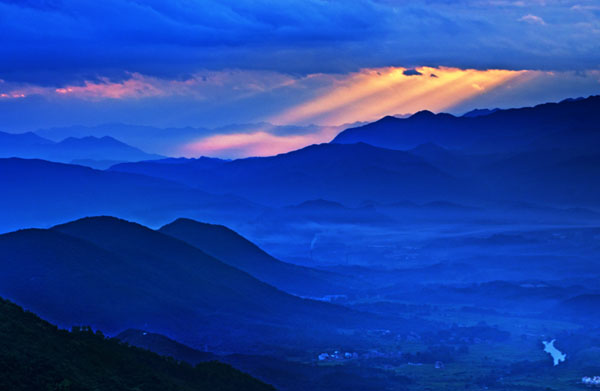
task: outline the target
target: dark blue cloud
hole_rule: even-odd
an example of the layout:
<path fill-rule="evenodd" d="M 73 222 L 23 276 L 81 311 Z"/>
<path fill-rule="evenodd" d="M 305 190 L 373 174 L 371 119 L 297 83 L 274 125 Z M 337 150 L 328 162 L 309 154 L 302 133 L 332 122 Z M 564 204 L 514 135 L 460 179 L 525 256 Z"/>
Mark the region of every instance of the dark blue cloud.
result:
<path fill-rule="evenodd" d="M 403 74 L 407 76 L 421 76 L 422 74 L 422 73 L 415 69 L 408 69 L 404 71 Z"/>
<path fill-rule="evenodd" d="M 342 73 L 365 67 L 412 64 L 469 68 L 492 68 L 574 70 L 600 67 L 600 22 L 593 0 L 584 0 L 575 6 L 563 1 L 530 2 L 470 0 L 417 0 L 409 2 L 397 0 L 324 1 L 316 0 L 224 0 L 185 1 L 181 0 L 0 0 L 0 78 L 8 81 L 57 86 L 104 78 L 114 81 L 126 79 L 131 72 L 173 79 L 184 79 L 200 69 L 221 69 L 226 68 L 261 69 L 300 74 L 319 72 Z M 540 16 L 546 24 L 536 25 L 520 21 L 526 15 Z"/>
<path fill-rule="evenodd" d="M 206 1 L 194 2 L 172 1 L 148 1 L 144 2 L 108 0 L 101 2 L 82 0 L 65 0 L 50 7 L 44 2 L 30 1 L 26 3 L 0 2 L 0 34 L 2 38 L 0 56 L 11 59 L 0 64 L 0 77 L 6 80 L 60 85 L 68 82 L 104 76 L 117 80 L 126 76 L 125 71 L 165 77 L 181 77 L 198 69 L 231 67 L 277 69 L 276 62 L 282 62 L 282 68 L 292 68 L 289 64 L 298 63 L 296 52 L 329 49 L 329 45 L 360 40 L 362 36 L 379 36 L 375 21 L 377 12 L 372 5 L 345 7 L 341 4 L 325 7 L 309 0 L 301 6 L 287 7 L 283 3 L 238 1 L 232 2 Z M 297 72 L 304 66 L 295 66 Z"/>

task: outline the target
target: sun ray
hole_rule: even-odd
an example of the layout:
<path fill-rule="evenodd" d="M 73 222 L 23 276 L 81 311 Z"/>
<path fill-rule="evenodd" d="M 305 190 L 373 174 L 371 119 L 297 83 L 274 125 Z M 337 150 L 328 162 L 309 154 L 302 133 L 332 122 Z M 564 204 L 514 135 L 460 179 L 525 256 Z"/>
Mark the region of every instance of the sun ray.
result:
<path fill-rule="evenodd" d="M 280 124 L 316 122 L 329 125 L 376 119 L 385 115 L 414 112 L 425 109 L 439 111 L 456 105 L 478 94 L 489 91 L 529 71 L 519 71 L 495 69 L 485 70 L 465 69 L 441 67 L 437 68 L 427 67 L 419 67 L 408 73 L 406 68 L 396 67 L 364 69 L 334 83 L 328 91 L 308 101 L 302 103 L 272 117 L 269 121 Z"/>

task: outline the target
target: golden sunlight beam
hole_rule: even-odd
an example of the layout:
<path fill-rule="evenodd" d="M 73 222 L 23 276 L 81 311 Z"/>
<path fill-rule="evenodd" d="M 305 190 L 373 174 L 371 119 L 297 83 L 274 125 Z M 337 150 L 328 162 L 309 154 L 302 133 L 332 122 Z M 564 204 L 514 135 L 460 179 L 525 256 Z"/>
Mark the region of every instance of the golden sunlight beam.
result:
<path fill-rule="evenodd" d="M 309 101 L 300 104 L 272 117 L 269 121 L 276 124 L 299 124 L 312 122 L 327 125 L 333 125 L 358 121 L 372 121 L 388 115 L 411 113 L 426 109 L 436 112 L 450 108 L 479 94 L 486 93 L 511 80 L 525 75 L 530 71 L 518 71 L 494 69 L 486 70 L 463 69 L 442 67 L 438 68 L 422 67 L 414 69 L 421 75 L 406 75 L 407 68 L 387 67 L 374 69 L 364 69 L 334 83 L 329 91 Z"/>
<path fill-rule="evenodd" d="M 206 137 L 187 144 L 183 145 L 178 152 L 180 155 L 189 157 L 204 156 L 216 156 L 232 158 L 237 158 L 251 156 L 270 156 L 291 151 L 297 149 L 313 144 L 325 142 L 330 140 L 343 129 L 339 127 L 320 127 L 316 131 L 309 133 L 294 135 L 276 135 L 261 129 L 248 133 L 219 134 Z"/>

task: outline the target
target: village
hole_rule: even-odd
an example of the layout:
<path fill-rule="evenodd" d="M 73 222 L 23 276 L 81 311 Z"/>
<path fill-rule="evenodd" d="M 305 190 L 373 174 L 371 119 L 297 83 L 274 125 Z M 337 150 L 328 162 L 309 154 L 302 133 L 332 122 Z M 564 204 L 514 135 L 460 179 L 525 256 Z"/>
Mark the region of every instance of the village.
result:
<path fill-rule="evenodd" d="M 600 376 L 597 376 L 591 377 L 586 376 L 582 378 L 581 383 L 587 385 L 600 386 Z"/>
<path fill-rule="evenodd" d="M 341 353 L 342 352 L 336 350 L 332 353 L 320 353 L 317 358 L 318 358 L 318 361 L 337 361 L 355 359 L 359 358 L 359 357 L 358 353 L 354 352 L 350 353 L 351 352 L 347 352 Z"/>

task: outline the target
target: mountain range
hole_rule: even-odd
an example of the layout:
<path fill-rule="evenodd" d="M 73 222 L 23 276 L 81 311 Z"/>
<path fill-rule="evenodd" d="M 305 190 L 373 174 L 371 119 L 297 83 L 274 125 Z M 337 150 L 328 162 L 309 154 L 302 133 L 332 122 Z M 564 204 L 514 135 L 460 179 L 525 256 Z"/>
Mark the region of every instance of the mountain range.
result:
<path fill-rule="evenodd" d="M 0 158 L 18 157 L 23 158 L 35 158 L 58 162 L 79 164 L 97 168 L 105 168 L 120 162 L 158 159 L 163 157 L 159 155 L 146 153 L 139 149 L 126 144 L 112 137 L 106 136 L 99 137 L 87 136 L 79 138 L 69 137 L 57 142 L 49 140 L 31 132 L 19 134 L 0 132 Z"/>
<path fill-rule="evenodd" d="M 79 125 L 63 127 L 56 127 L 36 130 L 34 134 L 54 141 L 58 141 L 71 137 L 81 138 L 89 136 L 100 137 L 109 136 L 152 153 L 169 156 L 178 156 L 190 154 L 186 149 L 187 145 L 213 135 L 220 134 L 249 133 L 264 132 L 276 135 L 284 135 L 307 134 L 327 131 L 330 135 L 352 126 L 356 126 L 362 123 L 347 124 L 336 126 L 309 125 L 305 126 L 287 125 L 276 125 L 266 122 L 231 124 L 215 128 L 193 127 L 173 127 L 161 128 L 153 126 L 148 126 L 117 123 L 110 123 L 93 126 L 83 126 Z"/>
<path fill-rule="evenodd" d="M 472 207 L 489 208 L 502 203 L 526 203 L 543 207 L 597 210 L 600 206 L 600 186 L 596 180 L 600 172 L 600 156 L 594 147 L 600 143 L 596 122 L 600 108 L 600 97 L 592 97 L 523 109 L 501 110 L 474 117 L 458 117 L 421 113 L 405 119 L 387 118 L 375 123 L 341 133 L 333 143 L 309 146 L 296 151 L 269 157 L 226 160 L 202 157 L 197 159 L 174 158 L 116 164 L 105 171 L 32 159 L 0 158 L 0 181 L 6 184 L 1 195 L 0 232 L 27 227 L 44 227 L 90 215 L 114 215 L 156 227 L 182 216 L 238 227 L 261 216 L 275 221 L 306 219 L 313 221 L 333 220 L 349 211 L 360 221 L 387 219 L 352 208 L 371 204 L 388 205 L 406 202 L 419 205 L 434 202 L 447 202 Z M 2 148 L 26 151 L 31 144 L 54 148 L 55 144 L 31 133 L 18 136 L 3 134 Z M 317 208 L 284 208 L 320 198 L 350 207 L 343 213 L 334 212 L 329 207 L 326 214 Z M 467 146 L 484 141 L 495 147 L 495 152 L 484 153 L 486 148 L 472 150 Z M 97 144 L 95 139 L 73 139 L 62 142 L 68 145 Z M 403 140 L 406 150 L 395 150 L 397 138 Z M 493 139 L 500 134 L 506 134 L 497 143 Z"/>
<path fill-rule="evenodd" d="M 0 194 L 1 207 L 0 220 L 0 232 L 29 227 L 47 227 L 58 223 L 92 215 L 115 215 L 153 225 L 163 224 L 182 215 L 194 216 L 198 214 L 213 221 L 227 221 L 227 214 L 237 217 L 260 213 L 256 206 L 240 198 L 232 196 L 215 196 L 176 182 L 139 175 L 134 175 L 110 171 L 103 171 L 81 166 L 30 159 L 9 158 L 0 160 L 0 183 L 6 184 Z"/>
<path fill-rule="evenodd" d="M 313 338 L 307 330 L 322 325 L 326 331 L 318 338 L 333 338 L 336 328 L 360 328 L 382 324 L 382 320 L 327 303 L 303 299 L 283 292 L 230 265 L 215 258 L 191 244 L 137 224 L 110 217 L 96 217 L 82 219 L 48 229 L 31 229 L 0 235 L 0 294 L 62 327 L 78 324 L 90 325 L 113 335 L 127 328 L 145 329 L 174 338 L 192 346 L 210 345 L 214 350 L 244 349 L 296 335 L 298 344 Z M 261 275 L 274 275 L 282 271 L 300 270 L 299 278 L 312 277 L 307 269 L 284 265 L 239 238 L 234 238 L 230 247 L 235 248 L 237 242 L 251 248 L 248 254 L 258 265 L 250 267 L 246 262 L 245 269 L 271 268 L 273 272 L 265 271 Z M 163 230 L 193 239 L 195 243 L 207 247 L 206 243 L 222 233 L 211 228 L 205 233 L 180 221 Z M 224 250 L 223 244 L 208 248 L 226 255 L 230 263 L 241 263 L 242 254 Z"/>
<path fill-rule="evenodd" d="M 600 206 L 600 187 L 595 179 L 600 173 L 600 155 L 595 147 L 600 144 L 600 132 L 597 127 L 600 119 L 600 95 L 588 98 L 541 105 L 530 108 L 491 111 L 485 115 L 462 117 L 421 112 L 407 118 L 386 117 L 374 123 L 343 131 L 329 144 L 312 145 L 296 151 L 269 157 L 239 159 L 211 165 L 195 160 L 182 161 L 176 166 L 152 162 L 123 163 L 114 166 L 109 170 L 147 175 L 175 181 L 216 194 L 235 194 L 267 206 L 283 206 L 301 203 L 308 200 L 323 199 L 354 206 L 370 201 L 389 203 L 404 201 L 423 203 L 441 201 L 476 206 L 483 206 L 499 202 L 530 202 L 548 206 L 596 208 Z"/>
<path fill-rule="evenodd" d="M 0 294 L 17 304 L 0 301 L 0 366 L 16 370 L 0 380 L 0 388 L 12 389 L 10 382 L 26 383 L 30 389 L 147 389 L 154 375 L 161 389 L 212 389 L 271 389 L 226 365 L 205 362 L 218 359 L 284 391 L 329 390 L 433 389 L 448 377 L 449 370 L 465 374 L 464 384 L 488 385 L 477 378 L 513 377 L 514 359 L 544 357 L 538 339 L 552 335 L 572 358 L 577 355 L 573 334 L 597 336 L 582 338 L 577 346 L 598 346 L 596 306 L 599 302 L 597 266 L 600 204 L 599 96 L 512 110 L 476 110 L 460 117 L 422 112 L 406 118 L 387 117 L 375 123 L 344 131 L 333 141 L 273 156 L 230 160 L 213 158 L 166 158 L 118 163 L 102 170 L 75 164 L 108 156 L 115 150 L 130 151 L 114 139 L 84 133 L 56 142 L 32 133 L 17 135 L 0 134 L 1 147 L 31 156 L 52 151 L 50 158 L 70 163 L 12 157 L 0 159 Z M 141 140 L 144 127 L 129 130 Z M 87 161 L 70 160 L 75 150 Z M 90 367 L 99 368 L 100 375 L 89 377 Z M 156 131 L 149 143 L 155 143 L 163 133 Z M 195 368 L 177 360 L 203 364 Z M 172 357 L 162 358 L 141 349 Z M 75 325 L 71 333 L 59 330 Z M 17 305 L 40 316 L 24 313 Z M 196 132 L 192 127 L 182 140 Z M 436 362 L 447 363 L 446 372 Z M 290 127 L 280 131 L 304 131 Z M 42 383 L 27 383 L 29 377 Z"/>
<path fill-rule="evenodd" d="M 454 149 L 476 154 L 489 153 L 514 152 L 549 148 L 574 149 L 587 153 L 595 152 L 591 147 L 600 141 L 597 124 L 600 119 L 600 96 L 592 96 L 585 99 L 568 99 L 558 103 L 548 103 L 525 108 L 492 111 L 483 115 L 473 115 L 458 117 L 446 113 L 434 114 L 428 111 L 419 112 L 408 118 L 386 117 L 370 124 L 344 130 L 333 139 L 332 143 L 347 144 L 362 142 L 385 148 L 405 150 L 413 148 L 421 144 L 433 143 L 449 149 Z"/>
<path fill-rule="evenodd" d="M 352 144 L 328 144 L 312 145 L 296 151 L 270 157 L 240 159 L 222 164 L 212 169 L 198 168 L 199 163 L 195 161 L 168 167 L 160 166 L 160 170 L 155 170 L 156 165 L 152 162 L 124 163 L 111 167 L 110 171 L 133 173 L 173 180 L 216 194 L 236 194 L 268 206 L 282 206 L 300 203 L 307 200 L 322 198 L 353 205 L 369 199 L 388 202 L 404 199 L 435 200 L 439 198 L 438 189 L 444 189 L 446 198 L 461 199 L 473 197 L 477 190 L 467 182 L 454 177 L 434 167 L 421 158 L 406 152 L 380 148 L 363 143 Z"/>

